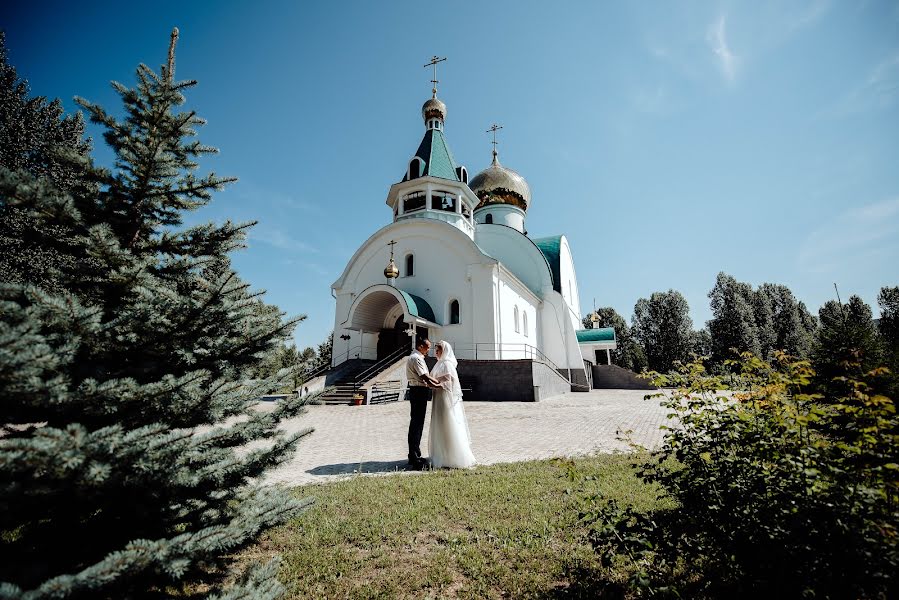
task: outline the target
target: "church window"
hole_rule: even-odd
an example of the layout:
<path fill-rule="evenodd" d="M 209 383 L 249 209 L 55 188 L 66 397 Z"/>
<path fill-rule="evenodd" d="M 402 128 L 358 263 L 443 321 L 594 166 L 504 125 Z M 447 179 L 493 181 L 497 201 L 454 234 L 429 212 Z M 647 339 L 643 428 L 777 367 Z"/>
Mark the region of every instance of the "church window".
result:
<path fill-rule="evenodd" d="M 403 204 L 403 212 L 407 213 L 425 209 L 426 192 L 420 191 L 416 192 L 412 192 L 406 195 L 402 198 Z"/>
<path fill-rule="evenodd" d="M 409 277 L 414 275 L 414 255 L 410 254 L 406 256 L 406 269 L 405 276 Z"/>
<path fill-rule="evenodd" d="M 467 170 L 464 166 L 456 167 L 456 172 L 457 176 L 462 183 L 468 184 L 468 174 Z"/>
<path fill-rule="evenodd" d="M 519 310 L 517 306 L 517 304 L 514 308 L 513 317 L 514 315 L 514 330 L 517 334 L 518 333 L 520 332 L 519 321 Z"/>
<path fill-rule="evenodd" d="M 450 303 L 450 324 L 460 324 L 460 306 L 458 300 L 452 300 Z"/>
<path fill-rule="evenodd" d="M 527 312 L 524 312 L 522 316 L 522 321 L 523 335 L 528 338 L 528 321 Z"/>
<path fill-rule="evenodd" d="M 493 215 L 489 213 L 486 216 L 485 220 L 486 224 L 493 224 Z"/>
<path fill-rule="evenodd" d="M 412 158 L 409 164 L 409 171 L 407 175 L 407 179 L 410 180 L 418 178 L 422 176 L 424 171 L 424 162 L 421 158 L 416 156 Z"/>

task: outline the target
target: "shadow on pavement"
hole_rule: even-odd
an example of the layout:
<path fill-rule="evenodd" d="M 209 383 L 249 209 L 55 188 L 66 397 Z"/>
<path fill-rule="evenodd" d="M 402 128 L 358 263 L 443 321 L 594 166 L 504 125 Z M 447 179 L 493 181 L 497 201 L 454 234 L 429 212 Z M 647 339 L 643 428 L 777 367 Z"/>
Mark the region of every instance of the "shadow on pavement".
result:
<path fill-rule="evenodd" d="M 308 473 L 312 475 L 335 475 L 361 473 L 385 473 L 407 471 L 408 460 L 399 460 L 397 461 L 370 461 L 359 463 L 338 463 L 318 466 L 306 471 Z"/>

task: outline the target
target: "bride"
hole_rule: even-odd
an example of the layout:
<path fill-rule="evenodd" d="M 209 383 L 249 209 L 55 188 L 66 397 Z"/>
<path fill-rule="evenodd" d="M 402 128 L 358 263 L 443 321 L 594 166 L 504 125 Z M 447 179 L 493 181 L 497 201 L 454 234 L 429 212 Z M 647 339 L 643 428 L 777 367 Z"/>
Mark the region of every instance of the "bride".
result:
<path fill-rule="evenodd" d="M 440 387 L 434 388 L 432 404 L 432 412 L 429 433 L 429 451 L 432 467 L 437 468 L 445 467 L 466 468 L 475 465 L 475 460 L 470 445 L 470 435 L 462 403 L 462 392 L 457 371 L 457 362 L 451 345 L 445 341 L 441 341 L 436 344 L 435 351 L 438 360 L 430 375 L 440 383 Z"/>

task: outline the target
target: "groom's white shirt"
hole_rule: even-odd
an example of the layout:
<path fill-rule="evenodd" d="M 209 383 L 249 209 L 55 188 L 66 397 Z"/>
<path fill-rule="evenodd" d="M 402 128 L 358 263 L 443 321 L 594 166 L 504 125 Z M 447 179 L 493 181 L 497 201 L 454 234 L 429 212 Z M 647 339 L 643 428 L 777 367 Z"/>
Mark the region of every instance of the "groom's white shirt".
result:
<path fill-rule="evenodd" d="M 429 373 L 423 355 L 416 349 L 411 354 L 407 360 L 406 371 L 409 386 L 426 386 L 427 384 L 420 377 Z"/>

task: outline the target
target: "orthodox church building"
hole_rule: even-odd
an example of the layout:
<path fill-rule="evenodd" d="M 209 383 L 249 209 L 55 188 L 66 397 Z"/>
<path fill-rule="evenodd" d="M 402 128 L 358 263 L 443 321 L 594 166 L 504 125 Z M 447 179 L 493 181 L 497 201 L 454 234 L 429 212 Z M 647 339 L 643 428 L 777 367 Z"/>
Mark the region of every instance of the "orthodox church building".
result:
<path fill-rule="evenodd" d="M 584 329 L 575 266 L 569 243 L 564 234 L 532 239 L 527 232 L 527 213 L 533 197 L 524 177 L 501 164 L 494 145 L 492 164 L 472 177 L 454 158 L 444 133 L 448 107 L 437 97 L 436 86 L 421 110 L 425 131 L 400 180 L 391 186 L 386 198 L 390 219 L 358 248 L 331 289 L 336 300 L 332 368 L 351 360 L 389 362 L 410 352 L 418 335 L 451 342 L 459 359 L 460 378 L 485 394 L 488 389 L 505 398 L 504 388 L 534 388 L 531 398 L 563 389 L 588 389 L 591 364 L 607 361 L 608 350 L 616 348 L 613 329 Z"/>

